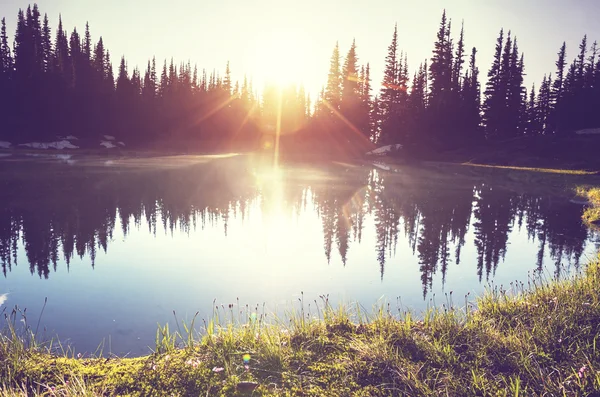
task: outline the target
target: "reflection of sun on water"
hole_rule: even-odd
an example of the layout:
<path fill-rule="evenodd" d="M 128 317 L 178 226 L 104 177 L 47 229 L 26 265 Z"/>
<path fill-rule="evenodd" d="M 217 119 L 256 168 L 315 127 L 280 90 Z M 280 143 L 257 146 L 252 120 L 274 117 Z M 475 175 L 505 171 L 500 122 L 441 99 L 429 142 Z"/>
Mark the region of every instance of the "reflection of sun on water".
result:
<path fill-rule="evenodd" d="M 261 206 L 262 220 L 267 252 L 277 252 L 279 247 L 283 246 L 285 241 L 290 238 L 290 231 L 288 226 L 289 220 L 285 210 L 284 183 L 284 174 L 280 167 L 275 165 L 258 168 L 254 173 L 257 186 L 261 193 Z"/>

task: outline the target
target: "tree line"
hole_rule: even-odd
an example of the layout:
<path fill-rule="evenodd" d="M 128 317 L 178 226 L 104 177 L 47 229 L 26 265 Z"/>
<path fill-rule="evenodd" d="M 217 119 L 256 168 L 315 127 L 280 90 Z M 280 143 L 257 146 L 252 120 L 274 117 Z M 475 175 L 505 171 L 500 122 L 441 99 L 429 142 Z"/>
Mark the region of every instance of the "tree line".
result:
<path fill-rule="evenodd" d="M 600 127 L 600 86 L 600 65 L 596 43 L 589 45 L 585 35 L 575 58 L 568 66 L 566 43 L 560 48 L 554 74 L 546 74 L 539 88 L 524 88 L 525 59 L 512 32 L 501 29 L 495 44 L 494 58 L 488 72 L 486 85 L 482 88 L 476 48 L 467 49 L 464 22 L 457 36 L 452 28 L 452 20 L 443 12 L 430 59 L 423 60 L 411 76 L 407 54 L 400 49 L 401 39 L 395 26 L 385 61 L 384 75 L 380 90 L 373 90 L 370 63 L 360 64 L 355 40 L 343 59 L 337 43 L 333 51 L 326 84 L 313 102 L 302 86 L 277 87 L 270 85 L 256 89 L 249 78 L 233 82 L 229 62 L 223 74 L 215 70 L 209 72 L 187 62 L 149 60 L 145 69 L 130 68 L 124 56 L 120 60 L 114 76 L 112 58 L 101 37 L 93 44 L 88 24 L 82 35 L 75 28 L 69 35 L 63 28 L 61 17 L 53 37 L 47 15 L 43 17 L 35 4 L 18 12 L 14 43 L 10 45 L 4 17 L 0 29 L 0 116 L 3 126 L 0 137 L 17 142 L 54 139 L 58 133 L 75 135 L 84 141 L 94 141 L 104 134 L 116 135 L 133 146 L 153 142 L 183 143 L 186 147 L 211 148 L 223 143 L 255 146 L 277 132 L 303 140 L 360 147 L 397 143 L 424 148 L 449 149 L 528 136 L 563 136 L 579 129 Z"/>

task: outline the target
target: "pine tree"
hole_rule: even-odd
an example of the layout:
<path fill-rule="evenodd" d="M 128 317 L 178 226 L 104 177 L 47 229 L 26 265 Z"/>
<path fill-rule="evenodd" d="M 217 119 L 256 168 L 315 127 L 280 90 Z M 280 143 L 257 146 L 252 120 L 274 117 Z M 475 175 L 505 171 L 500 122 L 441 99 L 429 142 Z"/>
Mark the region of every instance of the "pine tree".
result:
<path fill-rule="evenodd" d="M 130 82 L 128 75 L 127 69 L 127 65 L 124 56 L 122 56 L 120 63 L 116 89 L 118 93 L 124 94 L 129 92 Z"/>
<path fill-rule="evenodd" d="M 587 36 L 585 34 L 579 47 L 580 53 L 577 59 L 577 71 L 576 80 L 579 88 L 582 88 L 584 84 L 584 78 L 585 64 L 587 52 Z"/>
<path fill-rule="evenodd" d="M 150 102 L 154 100 L 156 93 L 155 81 L 152 78 L 152 66 L 151 61 L 148 61 L 147 66 L 144 77 L 144 81 L 142 91 L 142 95 L 146 102 Z"/>
<path fill-rule="evenodd" d="M 226 66 L 225 75 L 223 82 L 222 88 L 229 97 L 232 93 L 231 74 L 230 65 L 229 61 L 228 61 Z"/>
<path fill-rule="evenodd" d="M 14 41 L 14 55 L 15 69 L 19 75 L 29 77 L 31 68 L 30 64 L 32 55 L 29 50 L 30 45 L 29 36 L 29 31 L 25 20 L 25 16 L 22 10 L 19 8 L 17 26 Z"/>
<path fill-rule="evenodd" d="M 502 75 L 502 51 L 504 42 L 503 37 L 503 30 L 501 29 L 495 48 L 494 59 L 491 67 L 488 73 L 488 80 L 486 84 L 484 107 L 484 119 L 486 127 L 486 135 L 488 138 L 498 136 L 500 128 L 502 113 L 501 109 L 503 105 L 503 96 L 504 94 L 502 84 L 503 84 Z"/>
<path fill-rule="evenodd" d="M 370 65 L 371 64 L 367 63 L 366 68 L 361 68 L 365 71 L 361 75 L 361 92 L 360 99 L 361 105 L 360 116 L 361 120 L 360 125 L 360 129 L 366 137 L 370 139 L 372 135 L 371 114 L 372 110 L 371 95 L 371 88 Z"/>
<path fill-rule="evenodd" d="M 562 94 L 564 82 L 564 75 L 566 64 L 566 42 L 563 42 L 558 54 L 558 59 L 555 64 L 557 68 L 556 78 L 554 81 L 552 90 L 553 94 L 553 103 L 557 106 L 562 97 Z"/>
<path fill-rule="evenodd" d="M 453 77 L 455 66 L 453 58 L 453 43 L 451 37 L 451 23 L 447 18 L 445 9 L 444 10 L 437 35 L 437 39 L 434 45 L 433 54 L 429 68 L 430 83 L 429 104 L 429 123 L 431 136 L 435 138 L 440 145 L 447 146 L 457 144 L 456 135 L 458 127 L 457 114 L 459 97 L 456 93 L 456 88 L 453 84 Z"/>
<path fill-rule="evenodd" d="M 6 22 L 5 18 L 2 18 L 0 30 L 0 73 L 8 75 L 12 73 L 13 65 L 13 61 L 9 44 L 8 43 L 8 38 L 6 30 Z"/>
<path fill-rule="evenodd" d="M 72 75 L 72 65 L 71 63 L 69 46 L 67 38 L 66 33 L 63 29 L 62 18 L 59 14 L 59 24 L 56 33 L 54 61 L 55 65 L 55 69 L 68 83 L 72 80 L 70 76 Z"/>
<path fill-rule="evenodd" d="M 363 127 L 361 117 L 361 94 L 359 85 L 358 70 L 358 60 L 356 52 L 356 45 L 354 40 L 349 50 L 344 63 L 342 73 L 343 78 L 342 83 L 342 94 L 340 106 L 340 110 L 346 121 L 352 125 L 356 129 L 362 129 Z M 361 130 L 361 133 L 366 133 L 365 131 Z"/>
<path fill-rule="evenodd" d="M 106 77 L 107 85 L 111 90 L 111 91 L 115 89 L 115 81 L 114 77 L 113 66 L 110 57 L 110 53 L 107 49 L 107 51 L 105 59 L 106 72 L 105 73 Z"/>
<path fill-rule="evenodd" d="M 462 83 L 461 81 L 462 73 L 462 69 L 464 62 L 464 20 L 461 27 L 460 36 L 454 60 L 453 75 L 453 86 L 460 89 Z"/>
<path fill-rule="evenodd" d="M 537 114 L 537 122 L 540 130 L 542 134 L 546 134 L 550 132 L 549 130 L 549 126 L 551 107 L 551 76 L 544 75 L 540 88 L 537 100 L 536 110 Z"/>
<path fill-rule="evenodd" d="M 564 117 L 564 91 L 565 79 L 566 57 L 566 44 L 564 41 L 558 53 L 558 59 L 555 64 L 556 68 L 557 68 L 556 77 L 553 83 L 551 92 L 552 96 L 551 105 L 550 128 L 551 132 L 561 132 L 563 129 L 565 124 Z"/>
<path fill-rule="evenodd" d="M 85 58 L 89 63 L 90 60 L 92 55 L 91 52 L 91 38 L 89 26 L 89 23 L 86 22 L 85 34 L 84 38 L 82 51 Z"/>
<path fill-rule="evenodd" d="M 46 73 L 50 71 L 52 66 L 52 54 L 51 33 L 48 18 L 46 13 L 44 16 L 42 32 L 42 55 L 43 69 Z"/>
<path fill-rule="evenodd" d="M 167 67 L 167 62 L 165 59 L 161 75 L 159 87 L 158 91 L 158 95 L 160 98 L 164 98 L 166 93 L 168 89 L 169 81 L 169 77 Z"/>
<path fill-rule="evenodd" d="M 194 68 L 192 82 L 192 87 L 195 94 L 197 92 L 199 87 L 198 78 L 198 69 L 196 64 L 195 63 Z"/>
<path fill-rule="evenodd" d="M 31 41 L 29 44 L 31 47 L 31 60 L 33 68 L 33 72 L 37 74 L 38 73 L 44 71 L 43 56 L 43 50 L 44 50 L 42 34 L 41 15 L 38 6 L 34 3 L 33 9 L 30 12 L 28 7 L 27 19 L 26 23 L 29 31 Z"/>
<path fill-rule="evenodd" d="M 525 109 L 526 91 L 523 85 L 524 63 L 524 59 L 523 55 L 519 55 L 517 40 L 515 36 L 510 55 L 509 69 L 507 75 L 507 99 L 505 119 L 505 123 L 504 127 L 506 132 L 506 136 L 514 136 L 523 133 L 523 125 L 526 120 Z"/>
<path fill-rule="evenodd" d="M 386 57 L 385 64 L 384 75 L 382 83 L 382 87 L 378 99 L 378 116 L 382 118 L 379 121 L 381 129 L 378 138 L 378 143 L 391 143 L 394 139 L 393 135 L 397 126 L 398 109 L 400 100 L 399 95 L 400 88 L 398 80 L 399 74 L 398 46 L 397 25 L 395 25 L 391 43 L 388 47 L 388 53 Z"/>
<path fill-rule="evenodd" d="M 141 94 L 142 88 L 141 75 L 139 69 L 135 66 L 132 76 L 131 81 L 130 79 L 131 85 L 132 93 L 136 95 L 136 96 Z"/>
<path fill-rule="evenodd" d="M 527 127 L 525 133 L 528 135 L 537 135 L 541 133 L 539 123 L 539 119 L 537 110 L 536 91 L 535 83 L 533 83 L 530 93 L 529 98 L 527 109 Z"/>
<path fill-rule="evenodd" d="M 327 83 L 325 90 L 323 99 L 327 103 L 327 107 L 339 112 L 342 94 L 342 78 L 340 66 L 340 61 L 339 44 L 336 42 L 330 61 L 330 66 Z"/>
<path fill-rule="evenodd" d="M 464 115 L 465 119 L 464 127 L 467 135 L 467 142 L 472 143 L 481 139 L 478 133 L 480 128 L 481 118 L 480 114 L 481 102 L 481 89 L 479 81 L 479 70 L 476 64 L 477 49 L 473 46 L 470 58 L 469 69 L 465 77 L 462 92 L 465 109 Z"/>
<path fill-rule="evenodd" d="M 92 63 L 93 67 L 103 81 L 105 77 L 105 50 L 102 37 L 100 37 L 99 40 L 94 49 L 94 54 L 92 59 Z"/>
<path fill-rule="evenodd" d="M 430 66 L 431 96 L 434 105 L 438 105 L 448 98 L 444 96 L 452 88 L 452 74 L 453 66 L 452 43 L 450 39 L 450 25 L 447 19 L 445 10 L 444 10 L 437 36 L 437 40 L 434 45 L 433 55 Z"/>

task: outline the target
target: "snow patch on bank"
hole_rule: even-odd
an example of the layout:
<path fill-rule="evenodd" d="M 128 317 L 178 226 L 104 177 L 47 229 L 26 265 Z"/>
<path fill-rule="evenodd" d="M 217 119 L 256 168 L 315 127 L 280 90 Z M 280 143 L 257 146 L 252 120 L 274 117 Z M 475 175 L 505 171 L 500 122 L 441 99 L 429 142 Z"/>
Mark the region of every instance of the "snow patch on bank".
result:
<path fill-rule="evenodd" d="M 576 131 L 576 134 L 581 135 L 600 135 L 600 128 L 590 128 L 588 129 L 583 129 Z"/>
<path fill-rule="evenodd" d="M 391 171 L 391 167 L 388 165 L 384 163 L 380 162 L 373 162 L 372 164 L 376 167 L 383 170 L 387 171 Z"/>
<path fill-rule="evenodd" d="M 100 145 L 108 149 L 114 148 L 118 147 L 112 143 L 113 142 L 107 141 L 101 141 Z"/>
<path fill-rule="evenodd" d="M 72 144 L 66 140 L 62 140 L 57 142 L 35 142 L 31 143 L 21 144 L 18 146 L 22 146 L 37 149 L 60 149 L 58 150 L 67 149 L 78 149 L 79 147 Z"/>
<path fill-rule="evenodd" d="M 5 141 L 0 141 L 0 149 L 8 149 L 13 145 L 9 142 Z"/>
<path fill-rule="evenodd" d="M 366 155 L 385 155 L 396 151 L 402 149 L 402 145 L 400 144 L 391 144 L 393 145 L 388 145 L 380 147 L 371 151 L 366 153 Z"/>

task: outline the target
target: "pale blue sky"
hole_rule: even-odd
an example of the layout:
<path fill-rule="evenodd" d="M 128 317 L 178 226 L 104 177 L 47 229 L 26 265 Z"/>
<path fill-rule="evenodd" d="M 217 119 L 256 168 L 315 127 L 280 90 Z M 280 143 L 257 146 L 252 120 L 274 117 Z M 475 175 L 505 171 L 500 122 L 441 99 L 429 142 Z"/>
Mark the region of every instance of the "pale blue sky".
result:
<path fill-rule="evenodd" d="M 587 32 L 590 43 L 600 38 L 600 2 L 593 0 L 508 0 L 500 1 L 452 0 L 407 1 L 395 0 L 312 0 L 296 1 L 274 0 L 219 0 L 215 1 L 189 0 L 38 0 L 41 13 L 48 13 L 54 34 L 58 21 L 58 14 L 62 12 L 64 25 L 70 31 L 75 26 L 82 32 L 87 20 L 90 24 L 93 41 L 102 35 L 116 65 L 121 55 L 125 54 L 131 66 L 138 64 L 143 70 L 148 59 L 154 55 L 160 60 L 172 57 L 177 61 L 189 59 L 210 70 L 216 68 L 222 71 L 229 59 L 234 77 L 242 80 L 244 72 L 253 75 L 258 89 L 266 78 L 286 80 L 279 70 L 291 70 L 294 80 L 302 80 L 310 91 L 317 91 L 326 79 L 330 55 L 336 40 L 340 43 L 342 54 L 346 53 L 351 42 L 355 37 L 360 62 L 371 62 L 375 87 L 379 86 L 387 47 L 391 39 L 394 23 L 398 23 L 400 47 L 408 53 L 410 69 L 414 70 L 422 60 L 430 56 L 442 11 L 445 7 L 453 22 L 453 31 L 458 36 L 461 20 L 465 21 L 466 44 L 468 48 L 475 46 L 479 49 L 479 66 L 484 78 L 490 65 L 494 44 L 500 28 L 511 29 L 518 38 L 520 49 L 525 53 L 526 81 L 528 88 L 534 80 L 538 85 L 544 73 L 554 72 L 557 50 L 566 39 L 569 61 L 575 57 L 581 37 Z M 0 0 L 0 16 L 6 16 L 10 34 L 14 33 L 17 11 L 30 3 L 25 0 Z"/>

